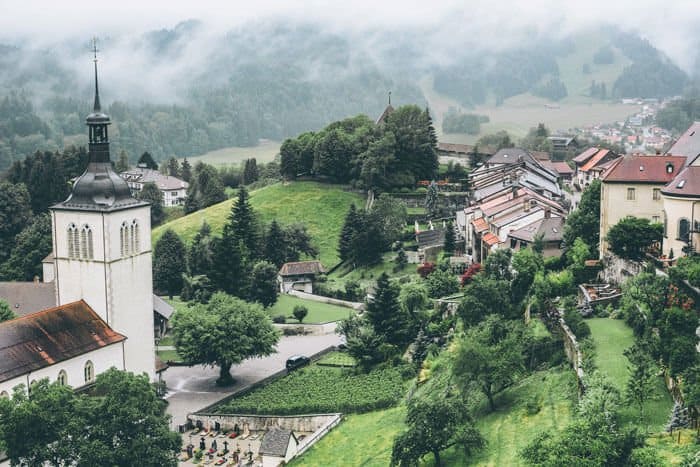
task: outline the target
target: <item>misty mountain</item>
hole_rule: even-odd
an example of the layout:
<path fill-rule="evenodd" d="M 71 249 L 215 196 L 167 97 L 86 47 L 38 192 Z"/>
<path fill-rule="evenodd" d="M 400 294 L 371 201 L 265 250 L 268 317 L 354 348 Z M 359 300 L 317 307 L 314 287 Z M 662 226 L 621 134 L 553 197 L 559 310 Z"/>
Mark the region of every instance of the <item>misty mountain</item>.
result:
<path fill-rule="evenodd" d="M 483 103 L 498 105 L 511 96 L 529 93 L 556 100 L 568 98 L 659 97 L 680 94 L 688 78 L 682 70 L 644 39 L 612 29 L 580 33 L 557 39 L 539 37 L 499 51 L 478 50 L 453 44 L 448 54 L 423 42 L 425 31 L 408 29 L 357 33 L 333 31 L 318 24 L 262 20 L 236 27 L 223 34 L 215 33 L 198 21 L 187 21 L 170 28 L 140 34 L 100 38 L 100 83 L 104 109 L 112 115 L 114 151 L 126 150 L 132 162 L 145 150 L 158 159 L 195 155 L 228 146 L 253 146 L 262 138 L 277 140 L 325 127 L 326 123 L 363 112 L 374 119 L 385 108 L 389 89 L 396 104 L 428 104 L 420 88 L 423 78 L 432 77 L 435 90 L 465 108 Z M 69 144 L 85 144 L 84 118 L 90 108 L 93 89 L 92 70 L 87 44 L 64 39 L 48 48 L 21 44 L 0 45 L 0 169 L 38 149 L 57 149 Z M 590 85 L 596 80 L 607 84 L 604 96 Z"/>

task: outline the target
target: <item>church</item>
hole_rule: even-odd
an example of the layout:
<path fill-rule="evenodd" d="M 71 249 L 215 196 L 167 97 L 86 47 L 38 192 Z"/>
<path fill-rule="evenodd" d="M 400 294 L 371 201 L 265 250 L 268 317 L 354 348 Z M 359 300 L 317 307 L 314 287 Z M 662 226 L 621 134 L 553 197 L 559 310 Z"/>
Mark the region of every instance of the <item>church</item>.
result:
<path fill-rule="evenodd" d="M 109 146 L 110 117 L 101 111 L 97 74 L 97 58 L 95 54 L 95 93 L 93 110 L 86 119 L 89 135 L 89 159 L 87 169 L 75 182 L 68 198 L 50 208 L 53 248 L 50 264 L 44 264 L 45 275 L 52 279 L 55 305 L 0 324 L 0 397 L 9 397 L 15 387 L 22 384 L 29 389 L 32 382 L 45 378 L 78 388 L 91 384 L 97 375 L 112 367 L 140 374 L 145 372 L 151 380 L 155 380 L 156 370 L 154 338 L 150 209 L 149 203 L 133 198 L 129 186 L 112 168 Z"/>

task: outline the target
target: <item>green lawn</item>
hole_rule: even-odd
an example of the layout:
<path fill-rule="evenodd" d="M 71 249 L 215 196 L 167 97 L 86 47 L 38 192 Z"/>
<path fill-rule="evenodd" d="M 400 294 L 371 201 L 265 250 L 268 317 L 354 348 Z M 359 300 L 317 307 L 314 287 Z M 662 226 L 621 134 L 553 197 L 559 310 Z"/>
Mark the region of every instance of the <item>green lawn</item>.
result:
<path fill-rule="evenodd" d="M 162 351 L 157 351 L 156 353 L 159 358 L 164 362 L 172 361 L 175 362 L 182 362 L 183 360 L 175 350 L 166 350 Z"/>
<path fill-rule="evenodd" d="M 310 467 L 339 465 L 373 467 L 385 467 L 389 465 L 394 437 L 402 430 L 406 411 L 404 405 L 392 408 L 363 414 L 348 415 L 341 424 L 321 439 L 302 456 L 289 464 L 295 467 Z"/>
<path fill-rule="evenodd" d="M 338 263 L 337 245 L 340 232 L 346 214 L 351 204 L 355 203 L 359 208 L 365 205 L 361 195 L 344 190 L 341 186 L 314 182 L 292 182 L 274 184 L 251 192 L 251 203 L 261 221 L 266 224 L 274 219 L 283 224 L 299 223 L 306 226 L 314 244 L 319 250 L 319 259 L 328 269 Z M 211 225 L 213 233 L 220 234 L 231 209 L 232 200 L 225 201 L 167 223 L 153 230 L 152 239 L 154 244 L 166 229 L 171 228 L 187 243 L 191 242 L 205 219 Z"/>
<path fill-rule="evenodd" d="M 304 318 L 303 323 L 317 324 L 322 323 L 326 323 L 348 318 L 353 311 L 352 309 L 335 305 L 309 300 L 283 294 L 279 296 L 277 301 L 269 310 L 270 316 L 273 317 L 280 314 L 286 316 L 288 323 L 299 323 L 293 316 L 292 313 L 293 308 L 298 305 L 306 306 L 308 310 L 308 315 Z"/>
<path fill-rule="evenodd" d="M 419 276 L 416 271 L 417 264 L 408 264 L 400 271 L 394 272 L 396 253 L 390 252 L 383 255 L 382 262 L 371 266 L 363 267 L 359 267 L 354 269 L 349 265 L 344 265 L 327 276 L 327 287 L 334 289 L 344 289 L 346 282 L 351 280 L 359 283 L 361 287 L 365 288 L 374 284 L 379 276 L 384 272 L 393 278 L 415 281 L 419 280 Z"/>
<path fill-rule="evenodd" d="M 334 351 L 336 352 L 331 352 L 322 357 L 317 363 L 319 365 L 335 366 L 348 367 L 355 367 L 356 363 L 355 359 L 346 352 Z"/>
<path fill-rule="evenodd" d="M 280 143 L 276 141 L 265 140 L 261 140 L 257 146 L 249 147 L 229 147 L 211 151 L 205 154 L 188 158 L 188 160 L 193 167 L 197 162 L 202 162 L 218 166 L 225 165 L 239 164 L 247 159 L 255 158 L 258 164 L 273 161 L 275 157 L 279 152 L 280 147 Z"/>
<path fill-rule="evenodd" d="M 633 345 L 634 337 L 631 329 L 624 321 L 607 318 L 593 318 L 585 321 L 589 324 L 596 351 L 595 363 L 599 370 L 608 375 L 616 386 L 624 393 L 629 376 L 628 366 L 629 362 L 623 354 L 624 350 Z M 653 432 L 662 430 L 668 420 L 673 404 L 672 399 L 665 387 L 663 380 L 660 376 L 656 382 L 656 386 L 651 399 L 644 404 L 645 419 L 641 426 Z M 625 407 L 622 411 L 623 421 L 639 423 L 639 410 L 634 407 Z"/>

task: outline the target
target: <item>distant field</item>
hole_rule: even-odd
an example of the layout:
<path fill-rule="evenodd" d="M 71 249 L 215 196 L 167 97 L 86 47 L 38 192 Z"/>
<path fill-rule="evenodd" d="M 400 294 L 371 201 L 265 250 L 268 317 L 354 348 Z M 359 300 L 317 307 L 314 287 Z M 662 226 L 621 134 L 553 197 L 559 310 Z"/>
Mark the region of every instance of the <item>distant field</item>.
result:
<path fill-rule="evenodd" d="M 305 225 L 320 253 L 319 258 L 327 268 L 334 266 L 339 260 L 337 252 L 337 243 L 345 216 L 351 204 L 355 203 L 359 207 L 364 206 L 364 201 L 360 195 L 344 190 L 341 186 L 311 182 L 277 183 L 251 192 L 251 204 L 262 221 L 266 224 L 274 219 L 283 224 L 299 223 Z M 213 233 L 220 235 L 231 209 L 232 200 L 225 201 L 167 223 L 153 230 L 152 239 L 154 244 L 166 229 L 171 228 L 187 243 L 191 242 L 205 219 L 212 228 Z"/>
<path fill-rule="evenodd" d="M 270 316 L 283 315 L 288 318 L 286 322 L 294 324 L 299 322 L 293 316 L 292 312 L 295 306 L 300 305 L 307 307 L 308 313 L 302 322 L 312 324 L 325 323 L 337 321 L 348 318 L 353 311 L 349 308 L 339 306 L 300 298 L 289 295 L 280 295 L 277 301 L 269 310 Z"/>
<path fill-rule="evenodd" d="M 247 159 L 255 158 L 257 162 L 268 162 L 273 161 L 275 157 L 279 152 L 280 142 L 267 140 L 261 140 L 258 146 L 250 147 L 231 147 L 215 150 L 201 155 L 187 158 L 192 165 L 199 161 L 218 166 L 224 165 L 239 164 Z"/>

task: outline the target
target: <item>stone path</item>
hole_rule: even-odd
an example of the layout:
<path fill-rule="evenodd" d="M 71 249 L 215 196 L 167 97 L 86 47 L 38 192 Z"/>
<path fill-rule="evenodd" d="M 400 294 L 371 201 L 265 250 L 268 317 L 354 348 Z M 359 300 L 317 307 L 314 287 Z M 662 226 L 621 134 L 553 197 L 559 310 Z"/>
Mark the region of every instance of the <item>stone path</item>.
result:
<path fill-rule="evenodd" d="M 231 373 L 235 381 L 234 385 L 223 388 L 216 386 L 215 382 L 218 377 L 218 369 L 201 365 L 190 367 L 170 367 L 162 375 L 167 384 L 168 392 L 165 398 L 169 403 L 167 411 L 172 417 L 171 428 L 175 430 L 177 426 L 185 423 L 187 414 L 199 410 L 220 400 L 233 393 L 284 369 L 286 361 L 290 356 L 298 354 L 305 355 L 311 355 L 342 342 L 338 334 L 326 334 L 324 335 L 290 336 L 281 338 L 277 346 L 278 352 L 268 357 L 257 359 L 250 359 L 232 367 Z"/>

